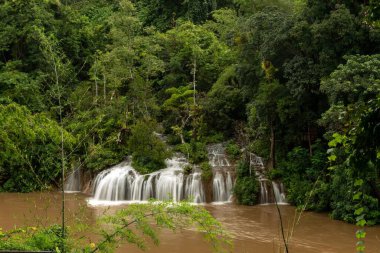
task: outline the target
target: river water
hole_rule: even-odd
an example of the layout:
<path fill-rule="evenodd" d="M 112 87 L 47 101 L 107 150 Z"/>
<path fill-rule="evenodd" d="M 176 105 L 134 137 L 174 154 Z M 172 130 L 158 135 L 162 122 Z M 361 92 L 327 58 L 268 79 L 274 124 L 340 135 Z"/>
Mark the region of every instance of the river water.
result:
<path fill-rule="evenodd" d="M 259 253 L 278 253 L 283 252 L 280 234 L 279 218 L 275 206 L 271 205 L 262 205 L 250 207 L 230 204 L 223 205 L 205 205 L 206 209 L 210 211 L 225 227 L 234 237 L 234 245 L 233 252 L 246 253 L 250 252 Z M 294 253 L 355 253 L 355 235 L 356 227 L 339 221 L 331 220 L 328 215 L 310 212 L 304 212 L 299 223 L 293 230 L 293 235 L 290 241 L 289 252 Z M 53 223 L 59 223 L 61 218 L 60 207 L 61 196 L 57 193 L 38 193 L 24 194 L 0 193 L 0 225 L 4 230 L 13 228 L 15 226 L 24 226 L 47 225 Z M 163 231 L 160 235 L 161 244 L 157 247 L 152 245 L 148 252 L 159 253 L 183 253 L 212 252 L 210 246 L 204 241 L 199 233 L 189 230 L 180 232 Z M 89 205 L 86 200 L 88 196 L 81 194 L 68 194 L 66 202 L 66 214 L 68 223 L 75 223 L 75 219 L 80 216 L 91 224 L 106 211 L 114 211 L 126 206 L 114 206 L 110 207 Z M 380 226 L 367 228 L 366 253 L 380 253 Z M 280 206 L 284 221 L 285 233 L 288 235 L 293 223 L 295 215 L 295 208 L 290 206 Z M 142 252 L 133 246 L 123 245 L 116 252 L 128 252 L 137 253 Z"/>

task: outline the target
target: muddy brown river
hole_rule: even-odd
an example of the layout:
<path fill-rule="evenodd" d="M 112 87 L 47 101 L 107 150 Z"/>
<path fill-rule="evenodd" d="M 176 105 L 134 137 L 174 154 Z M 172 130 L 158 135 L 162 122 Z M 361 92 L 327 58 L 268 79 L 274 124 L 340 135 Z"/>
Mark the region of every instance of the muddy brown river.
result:
<path fill-rule="evenodd" d="M 233 237 L 233 252 L 246 253 L 250 252 L 259 253 L 284 253 L 280 237 L 279 219 L 275 205 L 260 205 L 251 207 L 226 204 L 224 205 L 204 205 L 208 210 L 220 221 Z M 308 212 L 303 213 L 299 223 L 293 230 L 291 229 L 296 212 L 293 206 L 280 206 L 284 221 L 285 233 L 289 236 L 290 230 L 294 231 L 289 244 L 289 253 L 355 253 L 355 235 L 356 227 L 343 222 L 331 220 L 327 214 Z M 38 193 L 24 194 L 0 193 L 0 225 L 4 230 L 13 228 L 15 226 L 25 226 L 46 225 L 60 222 L 60 193 Z M 185 253 L 212 252 L 210 246 L 204 241 L 199 233 L 189 230 L 179 232 L 163 231 L 160 235 L 160 246 L 150 246 L 148 252 L 159 253 Z M 75 223 L 75 217 L 80 215 L 92 223 L 106 211 L 112 211 L 126 206 L 114 206 L 110 207 L 89 205 L 86 200 L 90 197 L 82 194 L 67 194 L 66 206 L 68 223 Z M 366 249 L 366 253 L 380 253 L 380 226 L 367 228 Z M 127 252 L 138 253 L 142 251 L 133 246 L 123 245 L 116 252 Z"/>

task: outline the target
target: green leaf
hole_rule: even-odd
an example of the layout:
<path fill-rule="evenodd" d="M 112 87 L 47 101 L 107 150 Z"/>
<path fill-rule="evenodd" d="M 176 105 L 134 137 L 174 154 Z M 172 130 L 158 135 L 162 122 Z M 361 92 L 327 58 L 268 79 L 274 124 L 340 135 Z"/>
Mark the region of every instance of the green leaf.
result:
<path fill-rule="evenodd" d="M 337 142 L 335 139 L 333 140 L 331 140 L 328 144 L 329 147 L 336 147 L 338 143 Z"/>
<path fill-rule="evenodd" d="M 359 220 L 356 224 L 357 226 L 364 227 L 366 224 L 367 223 L 366 220 L 362 219 L 363 220 Z"/>
<path fill-rule="evenodd" d="M 356 221 L 364 220 L 365 216 L 365 214 L 361 214 L 360 216 L 356 217 Z"/>
<path fill-rule="evenodd" d="M 359 179 L 355 180 L 354 186 L 362 186 L 364 182 L 362 179 Z"/>
<path fill-rule="evenodd" d="M 356 238 L 359 239 L 364 239 L 366 236 L 366 232 L 363 230 L 358 230 L 356 233 Z"/>
<path fill-rule="evenodd" d="M 337 157 L 336 155 L 330 155 L 328 158 L 329 161 L 336 161 Z"/>
<path fill-rule="evenodd" d="M 354 213 L 356 215 L 361 215 L 363 213 L 364 209 L 363 207 L 356 209 Z"/>
<path fill-rule="evenodd" d="M 359 200 L 362 195 L 362 192 L 360 192 L 356 193 L 353 197 L 353 200 Z"/>
<path fill-rule="evenodd" d="M 356 248 L 359 253 L 360 253 L 364 252 L 365 248 L 365 246 L 363 245 L 359 245 L 361 246 L 357 246 Z"/>

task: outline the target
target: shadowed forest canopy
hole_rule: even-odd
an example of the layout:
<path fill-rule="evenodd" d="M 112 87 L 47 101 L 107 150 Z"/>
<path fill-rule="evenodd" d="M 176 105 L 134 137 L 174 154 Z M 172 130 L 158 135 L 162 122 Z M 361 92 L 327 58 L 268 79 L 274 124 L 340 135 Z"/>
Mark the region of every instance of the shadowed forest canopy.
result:
<path fill-rule="evenodd" d="M 64 135 L 65 169 L 70 170 L 78 163 L 86 171 L 97 172 L 116 164 L 132 154 L 134 166 L 141 172 L 151 172 L 163 168 L 165 159 L 174 151 L 181 151 L 194 163 L 201 164 L 207 161 L 206 144 L 227 141 L 235 148 L 236 160 L 241 159 L 235 191 L 238 203 L 255 205 L 258 184 L 250 177 L 240 149 L 257 154 L 265 159 L 270 170 L 269 178 L 282 180 L 287 188 L 288 200 L 299 207 L 308 202 L 307 209 L 331 212 L 334 218 L 354 222 L 359 204 L 368 224 L 380 223 L 380 141 L 380 2 L 376 0 L 357 1 L 341 0 L 183 0 L 179 1 L 159 0 L 5 0 L 0 2 L 0 191 L 28 192 L 55 187 L 59 182 L 61 133 Z"/>

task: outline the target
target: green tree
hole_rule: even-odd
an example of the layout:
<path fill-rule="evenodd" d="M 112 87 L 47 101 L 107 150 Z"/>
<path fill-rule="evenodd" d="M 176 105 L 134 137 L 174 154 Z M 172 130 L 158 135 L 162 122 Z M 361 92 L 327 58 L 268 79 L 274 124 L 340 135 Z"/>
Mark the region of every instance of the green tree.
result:
<path fill-rule="evenodd" d="M 197 106 L 193 104 L 194 91 L 188 86 L 183 86 L 178 88 L 173 87 L 166 90 L 166 93 L 170 94 L 170 98 L 165 101 L 163 105 L 163 110 L 168 112 L 172 115 L 170 118 L 174 120 L 171 127 L 173 132 L 180 137 L 181 143 L 185 143 L 185 135 L 186 127 L 190 126 L 190 121 L 193 116 L 194 108 Z"/>
<path fill-rule="evenodd" d="M 60 176 L 61 164 L 59 157 L 61 150 L 61 131 L 63 132 L 65 141 L 64 146 L 65 150 L 70 150 L 76 142 L 75 138 L 59 126 L 58 123 L 46 116 L 46 114 L 33 114 L 25 107 L 13 103 L 5 106 L 0 104 L 0 141 L 1 145 L 0 160 L 0 190 L 9 191 L 27 192 L 45 189 L 49 189 L 51 184 L 56 184 L 58 187 L 58 180 Z"/>
<path fill-rule="evenodd" d="M 237 179 L 234 187 L 233 192 L 236 197 L 239 204 L 246 205 L 254 205 L 258 203 L 258 199 L 257 198 L 259 191 L 259 187 L 258 182 L 254 174 L 252 175 L 251 176 L 249 165 L 248 163 L 242 160 L 238 163 L 237 170 Z"/>
<path fill-rule="evenodd" d="M 159 138 L 154 132 L 155 128 L 155 123 L 150 119 L 144 119 L 136 122 L 131 128 L 131 135 L 128 141 L 128 145 L 130 152 L 132 155 L 132 165 L 140 172 L 144 174 L 152 172 L 161 169 L 165 166 L 165 160 L 169 154 L 166 146 Z"/>
<path fill-rule="evenodd" d="M 379 96 L 380 92 L 379 73 L 379 55 L 365 56 L 356 55 L 347 57 L 347 63 L 338 67 L 327 79 L 323 81 L 321 89 L 329 96 L 331 107 L 323 116 L 321 123 L 327 126 L 330 131 L 326 134 L 330 141 L 329 159 L 333 173 L 334 187 L 339 189 L 339 182 L 348 180 L 348 186 L 337 195 L 333 202 L 334 208 L 333 216 L 353 222 L 355 218 L 354 211 L 360 207 L 364 208 L 362 219 L 371 224 L 378 222 L 379 216 L 378 208 L 380 197 L 378 184 L 380 177 L 378 169 L 379 159 L 378 153 L 379 149 L 377 140 L 379 133 L 376 127 L 379 121 Z M 354 180 L 361 180 L 365 183 L 359 185 L 355 184 Z M 346 195 L 348 187 L 350 194 Z M 355 194 L 360 191 L 360 195 Z M 358 204 L 354 202 L 360 200 Z M 342 209 L 343 204 L 346 208 Z"/>

